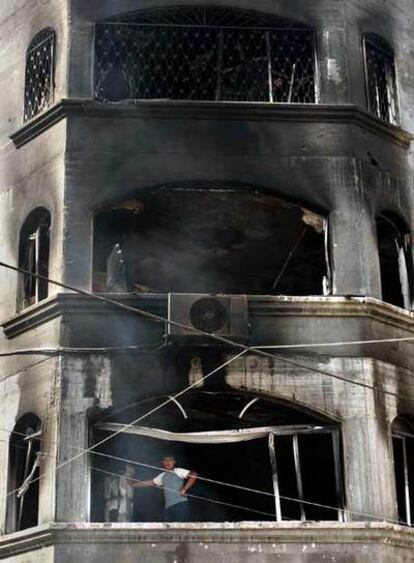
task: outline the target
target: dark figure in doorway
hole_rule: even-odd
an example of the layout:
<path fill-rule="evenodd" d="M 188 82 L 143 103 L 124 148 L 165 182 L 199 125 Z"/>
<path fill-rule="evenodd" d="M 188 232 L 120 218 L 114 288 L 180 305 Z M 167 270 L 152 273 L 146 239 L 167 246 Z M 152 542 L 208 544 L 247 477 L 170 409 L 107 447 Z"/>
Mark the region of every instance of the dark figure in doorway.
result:
<path fill-rule="evenodd" d="M 176 467 L 176 459 L 171 455 L 167 455 L 163 457 L 162 464 L 165 470 L 153 479 L 145 481 L 129 481 L 132 487 L 137 488 L 154 486 L 163 488 L 165 503 L 165 522 L 185 522 L 190 520 L 188 505 L 188 499 L 186 495 L 188 491 L 194 484 L 198 476 L 196 472 L 181 468 Z"/>

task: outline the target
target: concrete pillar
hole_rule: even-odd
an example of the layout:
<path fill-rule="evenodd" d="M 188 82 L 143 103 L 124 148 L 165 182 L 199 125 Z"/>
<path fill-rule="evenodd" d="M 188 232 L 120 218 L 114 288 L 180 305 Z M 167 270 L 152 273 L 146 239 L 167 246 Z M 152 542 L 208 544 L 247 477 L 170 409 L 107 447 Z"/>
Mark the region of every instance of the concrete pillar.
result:
<path fill-rule="evenodd" d="M 93 231 L 93 213 L 83 201 L 79 201 L 77 197 L 68 195 L 68 200 L 66 204 L 65 222 L 63 246 L 63 279 L 64 283 L 80 289 L 89 291 L 92 289 Z M 68 173 L 68 184 L 71 184 L 70 170 Z M 70 192 L 72 188 L 68 185 L 67 191 Z"/>
<path fill-rule="evenodd" d="M 337 22 L 331 21 L 322 26 L 317 36 L 318 52 L 318 63 L 320 87 L 320 102 L 324 104 L 343 104 L 350 103 L 349 84 L 347 61 L 347 50 L 345 30 L 341 20 Z"/>
<path fill-rule="evenodd" d="M 359 521 L 397 519 L 393 467 L 388 433 L 378 418 L 366 415 L 352 418 L 345 421 L 342 426 L 342 432 L 344 447 L 345 487 L 350 520 Z"/>
<path fill-rule="evenodd" d="M 75 22 L 71 27 L 71 55 L 69 71 L 70 79 L 68 85 L 68 97 L 88 98 L 92 97 L 93 84 L 94 36 L 94 22 L 90 21 L 80 21 L 75 18 Z"/>
<path fill-rule="evenodd" d="M 381 299 L 381 291 L 380 276 L 375 219 L 364 201 L 359 200 L 359 195 L 355 195 L 343 199 L 338 207 L 329 214 L 331 242 L 333 280 L 333 295 L 352 295 L 372 297 Z"/>
<path fill-rule="evenodd" d="M 66 462 L 88 448 L 88 425 L 86 413 L 69 413 L 62 411 L 60 434 L 60 454 L 58 458 L 59 465 L 68 463 L 58 470 L 57 479 L 57 505 L 56 522 L 87 522 L 89 515 L 89 479 L 88 454 L 84 454 L 69 463 Z M 71 448 L 75 444 L 79 449 Z"/>
<path fill-rule="evenodd" d="M 89 447 L 89 431 L 88 410 L 93 406 L 104 408 L 111 406 L 110 371 L 109 359 L 102 357 L 96 356 L 85 358 L 76 358 L 72 357 L 63 359 L 62 380 L 63 395 L 62 399 L 59 435 L 59 446 L 58 465 L 63 465 L 57 472 L 56 496 L 57 514 L 55 519 L 59 522 L 85 522 L 89 520 L 90 492 L 90 455 L 84 451 Z"/>

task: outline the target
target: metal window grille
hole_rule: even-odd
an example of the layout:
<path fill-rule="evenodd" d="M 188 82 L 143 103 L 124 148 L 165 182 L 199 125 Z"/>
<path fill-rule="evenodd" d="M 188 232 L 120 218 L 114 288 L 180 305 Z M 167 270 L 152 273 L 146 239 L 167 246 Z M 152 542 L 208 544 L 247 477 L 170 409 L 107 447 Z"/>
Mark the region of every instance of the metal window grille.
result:
<path fill-rule="evenodd" d="M 122 21 L 98 23 L 96 27 L 95 52 L 95 97 L 111 101 L 130 99 L 149 99 L 259 101 L 263 102 L 316 103 L 316 75 L 315 38 L 312 30 L 299 26 L 293 27 L 290 22 L 247 11 L 212 8 L 181 8 L 146 12 L 137 17 Z"/>
<path fill-rule="evenodd" d="M 55 34 L 52 29 L 45 29 L 36 35 L 29 46 L 26 57 L 25 101 L 24 106 L 24 121 L 29 120 L 40 113 L 51 105 L 53 101 L 54 87 L 54 58 Z"/>
<path fill-rule="evenodd" d="M 369 111 L 377 117 L 387 122 L 395 124 L 398 122 L 396 78 L 394 55 L 389 46 L 380 38 L 366 37 L 364 42 L 365 52 L 366 76 L 368 104 Z"/>

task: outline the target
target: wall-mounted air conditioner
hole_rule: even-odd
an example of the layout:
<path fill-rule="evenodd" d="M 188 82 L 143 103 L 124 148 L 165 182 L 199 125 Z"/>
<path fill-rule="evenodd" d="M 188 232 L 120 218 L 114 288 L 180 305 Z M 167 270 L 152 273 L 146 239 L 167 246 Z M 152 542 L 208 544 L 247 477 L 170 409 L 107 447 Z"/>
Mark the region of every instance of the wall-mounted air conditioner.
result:
<path fill-rule="evenodd" d="M 216 346 L 220 343 L 207 336 L 198 333 L 190 328 L 210 334 L 215 334 L 239 342 L 245 343 L 249 340 L 248 304 L 246 295 L 220 295 L 198 294 L 168 294 L 168 320 L 190 327 L 184 328 L 171 324 L 167 324 L 167 342 L 184 342 L 189 345 L 207 345 Z"/>

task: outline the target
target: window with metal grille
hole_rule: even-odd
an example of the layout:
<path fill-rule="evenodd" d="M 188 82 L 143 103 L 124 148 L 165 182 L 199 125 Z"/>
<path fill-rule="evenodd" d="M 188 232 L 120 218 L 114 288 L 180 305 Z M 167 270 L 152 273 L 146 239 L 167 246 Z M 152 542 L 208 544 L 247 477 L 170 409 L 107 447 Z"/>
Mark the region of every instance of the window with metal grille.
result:
<path fill-rule="evenodd" d="M 142 11 L 132 16 L 96 24 L 95 63 L 95 97 L 110 101 L 133 99 L 155 99 L 280 102 L 289 103 L 317 103 L 315 41 L 314 32 L 306 26 L 280 18 L 250 11 L 222 8 L 185 7 Z"/>
<path fill-rule="evenodd" d="M 377 117 L 387 122 L 395 124 L 398 122 L 398 115 L 395 64 L 393 51 L 386 41 L 376 34 L 368 34 L 364 39 L 364 43 L 368 108 L 371 113 Z"/>
<path fill-rule="evenodd" d="M 48 108 L 53 103 L 54 85 L 54 63 L 55 31 L 49 28 L 46 28 L 38 33 L 33 39 L 30 44 L 27 51 L 26 58 L 25 97 L 24 106 L 24 121 L 29 120 Z"/>
<path fill-rule="evenodd" d="M 18 310 L 22 309 L 42 300 L 46 298 L 48 294 L 48 284 L 46 280 L 37 276 L 48 277 L 49 263 L 50 225 L 51 221 L 50 214 L 45 208 L 36 208 L 29 216 L 26 220 L 22 228 L 20 237 L 19 260 L 19 267 L 26 271 L 19 274 Z"/>

